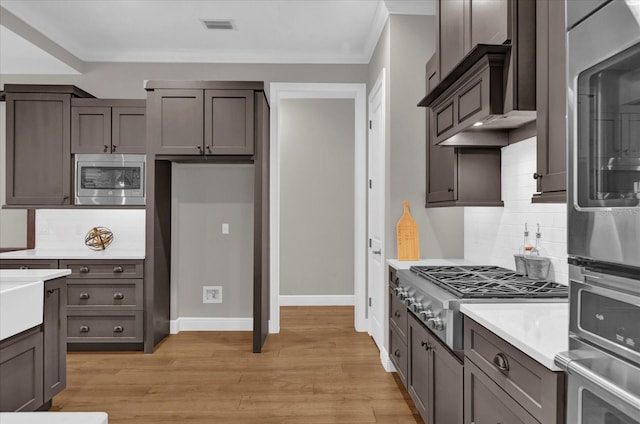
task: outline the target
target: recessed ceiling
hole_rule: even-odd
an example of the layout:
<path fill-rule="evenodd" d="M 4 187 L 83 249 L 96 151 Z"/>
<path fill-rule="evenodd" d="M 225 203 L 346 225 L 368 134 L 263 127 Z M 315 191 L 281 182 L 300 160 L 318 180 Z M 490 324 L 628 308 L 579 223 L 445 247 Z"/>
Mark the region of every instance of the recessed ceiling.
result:
<path fill-rule="evenodd" d="M 182 1 L 122 0 L 116 1 L 94 0 L 20 0 L 0 0 L 0 6 L 9 12 L 80 60 L 86 62 L 226 62 L 253 63 L 367 63 L 389 13 L 434 14 L 434 0 L 296 0 L 248 0 Z M 211 20 L 229 20 L 233 22 L 234 30 L 208 30 L 202 23 Z M 3 41 L 0 59 L 3 63 L 8 54 L 14 54 L 10 36 L 4 37 L 7 31 L 3 31 Z"/>

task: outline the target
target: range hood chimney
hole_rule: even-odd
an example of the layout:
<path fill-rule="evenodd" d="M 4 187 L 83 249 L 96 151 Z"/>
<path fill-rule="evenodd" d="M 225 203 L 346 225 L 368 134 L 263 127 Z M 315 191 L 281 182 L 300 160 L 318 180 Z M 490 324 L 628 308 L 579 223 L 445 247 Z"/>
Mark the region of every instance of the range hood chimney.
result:
<path fill-rule="evenodd" d="M 417 105 L 431 109 L 433 119 L 435 143 L 441 146 L 466 147 L 500 147 L 508 144 L 508 131 L 536 120 L 535 101 L 535 66 L 517 57 L 510 44 L 477 44 Z"/>

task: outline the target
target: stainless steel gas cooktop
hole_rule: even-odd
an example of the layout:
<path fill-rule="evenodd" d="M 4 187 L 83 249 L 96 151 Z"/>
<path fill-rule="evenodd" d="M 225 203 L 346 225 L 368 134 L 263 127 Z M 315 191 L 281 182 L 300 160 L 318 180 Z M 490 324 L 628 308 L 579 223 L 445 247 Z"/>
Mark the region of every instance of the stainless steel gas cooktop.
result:
<path fill-rule="evenodd" d="M 568 287 L 557 283 L 543 280 L 534 280 L 525 276 L 522 276 L 511 270 L 495 266 L 413 266 L 409 270 L 461 298 L 512 298 L 516 297 L 531 298 L 549 298 L 568 297 Z"/>

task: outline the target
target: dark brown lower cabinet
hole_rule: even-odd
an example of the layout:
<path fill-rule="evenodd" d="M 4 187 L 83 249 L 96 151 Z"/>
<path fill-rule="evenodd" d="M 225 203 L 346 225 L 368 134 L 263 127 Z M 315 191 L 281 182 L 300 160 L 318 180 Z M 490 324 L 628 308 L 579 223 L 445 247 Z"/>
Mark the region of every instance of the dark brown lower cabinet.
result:
<path fill-rule="evenodd" d="M 501 423 L 550 424 L 563 424 L 565 413 L 565 388 L 566 378 L 563 372 L 550 370 L 486 328 L 465 316 L 464 326 L 465 338 L 465 424 Z"/>
<path fill-rule="evenodd" d="M 463 371 L 463 362 L 423 326 L 413 315 L 409 314 L 408 323 L 408 349 L 409 353 L 408 374 L 408 391 L 425 422 L 432 424 L 463 424 L 463 411 L 464 399 L 463 384 L 464 380 Z"/>
<path fill-rule="evenodd" d="M 508 395 L 502 389 L 471 362 L 465 363 L 465 404 L 464 408 L 466 417 L 465 424 L 492 424 L 496 423 L 511 424 L 538 424 L 538 422 L 523 408 Z"/>
<path fill-rule="evenodd" d="M 59 278 L 45 282 L 44 305 L 44 326 L 43 330 L 44 354 L 44 403 L 49 401 L 66 387 L 66 355 L 67 351 L 66 306 L 67 287 L 66 278 Z"/>
<path fill-rule="evenodd" d="M 0 342 L 0 411 L 4 412 L 25 411 L 35 411 L 44 403 L 43 398 L 43 338 L 42 327 L 39 326 Z"/>
<path fill-rule="evenodd" d="M 51 399 L 66 387 L 66 354 L 67 350 L 66 319 L 66 277 L 45 281 L 44 288 L 44 301 L 43 324 L 6 339 L 0 343 L 0 411 L 32 411 L 49 408 Z"/>

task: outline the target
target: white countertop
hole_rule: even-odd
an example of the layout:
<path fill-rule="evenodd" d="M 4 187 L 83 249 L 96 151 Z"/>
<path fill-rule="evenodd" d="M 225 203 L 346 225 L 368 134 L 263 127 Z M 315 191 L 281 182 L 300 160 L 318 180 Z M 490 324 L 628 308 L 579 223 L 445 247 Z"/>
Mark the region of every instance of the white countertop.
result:
<path fill-rule="evenodd" d="M 477 265 L 477 263 L 460 258 L 450 258 L 448 259 L 423 259 L 416 261 L 403 261 L 396 259 L 388 259 L 387 264 L 397 269 L 408 269 L 412 266 L 436 266 L 459 265 Z"/>
<path fill-rule="evenodd" d="M 0 259 L 17 259 L 21 260 L 38 259 L 95 259 L 113 259 L 117 260 L 132 259 L 145 259 L 145 252 L 137 249 L 107 249 L 98 251 L 87 248 L 79 249 L 33 249 L 5 252 L 0 254 Z"/>
<path fill-rule="evenodd" d="M 0 413 L 0 423 L 5 424 L 108 424 L 108 415 L 103 412 L 14 412 L 8 413 Z"/>
<path fill-rule="evenodd" d="M 6 283 L 17 282 L 22 282 L 45 281 L 65 276 L 71 274 L 71 270 L 67 269 L 31 269 L 27 270 L 15 269 L 2 269 L 0 272 L 0 282 Z"/>
<path fill-rule="evenodd" d="M 554 358 L 557 353 L 568 350 L 568 326 L 569 304 L 561 301 L 560 303 L 505 303 L 481 304 L 465 303 L 460 306 L 460 311 L 469 317 L 551 370 L 560 371 L 561 369 L 554 364 Z"/>

